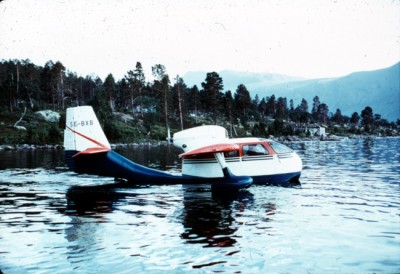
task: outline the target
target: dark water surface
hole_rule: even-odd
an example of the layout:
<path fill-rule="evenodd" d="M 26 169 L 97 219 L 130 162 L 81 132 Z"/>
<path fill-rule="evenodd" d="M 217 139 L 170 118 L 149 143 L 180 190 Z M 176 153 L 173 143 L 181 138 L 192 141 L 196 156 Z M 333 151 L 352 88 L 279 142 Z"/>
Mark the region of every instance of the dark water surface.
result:
<path fill-rule="evenodd" d="M 247 190 L 233 195 L 217 195 L 211 192 L 209 186 L 144 186 L 128 188 L 110 178 L 76 174 L 64 168 L 62 151 L 0 151 L 0 268 L 3 273 L 159 273 L 210 273 L 214 272 L 235 273 L 394 273 L 400 271 L 400 138 L 378 138 L 362 140 L 345 140 L 338 142 L 302 142 L 289 144 L 303 159 L 304 167 L 300 187 L 253 186 Z M 119 151 L 143 165 L 179 172 L 181 164 L 173 147 L 137 147 Z"/>

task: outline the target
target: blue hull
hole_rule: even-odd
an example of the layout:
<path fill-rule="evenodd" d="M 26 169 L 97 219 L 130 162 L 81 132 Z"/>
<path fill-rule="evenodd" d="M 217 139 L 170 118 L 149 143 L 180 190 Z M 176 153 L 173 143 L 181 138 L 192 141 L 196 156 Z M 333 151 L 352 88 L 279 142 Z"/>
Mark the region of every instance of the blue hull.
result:
<path fill-rule="evenodd" d="M 78 151 L 65 151 L 66 164 L 73 170 L 78 173 L 82 173 L 126 179 L 129 183 L 138 184 L 163 185 L 168 184 L 212 184 L 212 187 L 217 190 L 235 190 L 249 187 L 254 180 L 248 176 L 236 176 L 230 173 L 229 170 L 224 171 L 225 177 L 219 178 L 209 178 L 181 175 L 174 175 L 166 172 L 145 167 L 135 163 L 112 150 L 108 152 L 92 154 L 83 154 L 73 157 Z"/>
<path fill-rule="evenodd" d="M 253 180 L 253 184 L 260 185 L 270 184 L 274 185 L 285 184 L 285 183 L 298 184 L 300 183 L 299 180 L 301 173 L 302 172 L 292 172 L 294 173 L 277 174 L 273 175 L 259 176 L 252 176 Z"/>

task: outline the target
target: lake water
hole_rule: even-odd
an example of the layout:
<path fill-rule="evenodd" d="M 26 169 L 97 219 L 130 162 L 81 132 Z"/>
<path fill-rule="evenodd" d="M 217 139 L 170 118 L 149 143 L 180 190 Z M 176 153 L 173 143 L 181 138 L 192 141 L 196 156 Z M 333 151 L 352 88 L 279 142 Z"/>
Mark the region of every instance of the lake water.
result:
<path fill-rule="evenodd" d="M 338 142 L 301 142 L 288 144 L 302 156 L 304 167 L 300 186 L 289 188 L 274 186 L 253 186 L 236 194 L 223 196 L 212 193 L 209 186 L 142 186 L 127 188 L 110 178 L 76 174 L 64 168 L 62 151 L 0 151 L 0 268 L 3 273 L 177 273 L 307 273 L 399 273 L 400 267 L 400 138 L 377 138 L 373 139 L 345 140 Z M 130 148 L 119 151 L 139 163 L 156 168 L 179 171 L 180 165 L 176 149 L 167 146 Z"/>

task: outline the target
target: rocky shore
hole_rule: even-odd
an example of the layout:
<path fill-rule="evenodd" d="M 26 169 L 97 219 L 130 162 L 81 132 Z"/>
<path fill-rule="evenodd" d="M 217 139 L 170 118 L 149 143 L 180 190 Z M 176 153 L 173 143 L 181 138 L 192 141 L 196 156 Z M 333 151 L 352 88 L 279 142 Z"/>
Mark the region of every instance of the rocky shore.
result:
<path fill-rule="evenodd" d="M 0 145 L 0 151 L 22 150 L 36 150 L 40 149 L 45 150 L 63 150 L 64 146 L 60 144 L 52 145 L 47 144 L 45 145 L 38 145 L 22 144 L 18 144 L 16 145 Z M 112 149 L 119 148 L 127 147 L 142 146 L 152 146 L 167 145 L 167 141 L 163 141 L 157 142 L 155 141 L 153 142 L 132 143 L 124 144 L 120 143 L 116 144 L 111 144 Z"/>
<path fill-rule="evenodd" d="M 366 139 L 370 138 L 391 137 L 400 137 L 398 136 L 391 136 L 369 135 L 354 135 L 346 136 L 328 135 L 321 137 L 310 137 L 288 136 L 282 136 L 278 137 L 270 136 L 268 138 L 276 141 L 285 143 L 290 142 L 295 142 L 318 141 L 340 141 L 348 139 Z M 0 145 L 0 151 L 25 150 L 36 150 L 40 149 L 45 150 L 63 150 L 64 146 L 61 144 L 49 145 L 51 144 L 41 145 L 22 144 L 12 145 L 8 144 Z M 146 142 L 134 143 L 121 143 L 111 144 L 112 149 L 128 147 L 143 146 L 153 146 L 168 145 L 167 141 L 144 141 Z"/>
<path fill-rule="evenodd" d="M 58 145 L 60 144 L 54 145 L 48 145 L 50 144 L 44 145 L 37 145 L 23 144 L 20 144 L 16 145 L 0 145 L 0 151 L 19 150 L 31 150 L 42 149 L 51 150 L 55 149 L 56 150 L 60 149 L 64 149 L 63 145 Z"/>
<path fill-rule="evenodd" d="M 272 139 L 279 142 L 291 142 L 310 141 L 339 141 L 347 139 L 360 139 L 371 138 L 380 137 L 382 136 L 368 135 L 358 135 L 342 136 L 332 135 L 329 135 L 325 136 L 312 136 L 308 137 L 292 136 L 282 136 L 278 137 L 270 136 L 269 139 Z"/>

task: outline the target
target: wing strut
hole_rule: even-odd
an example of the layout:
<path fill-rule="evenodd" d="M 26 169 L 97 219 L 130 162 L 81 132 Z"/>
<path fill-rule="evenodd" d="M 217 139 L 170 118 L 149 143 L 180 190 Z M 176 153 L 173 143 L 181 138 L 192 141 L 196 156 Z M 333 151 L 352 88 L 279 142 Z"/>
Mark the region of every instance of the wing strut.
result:
<path fill-rule="evenodd" d="M 216 152 L 218 153 L 214 153 L 214 155 L 221 167 L 225 178 L 231 178 L 233 174 L 232 174 L 227 165 L 225 159 L 223 152 Z"/>

